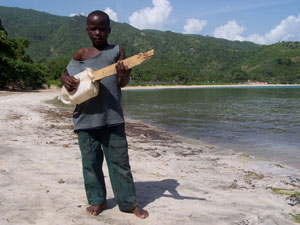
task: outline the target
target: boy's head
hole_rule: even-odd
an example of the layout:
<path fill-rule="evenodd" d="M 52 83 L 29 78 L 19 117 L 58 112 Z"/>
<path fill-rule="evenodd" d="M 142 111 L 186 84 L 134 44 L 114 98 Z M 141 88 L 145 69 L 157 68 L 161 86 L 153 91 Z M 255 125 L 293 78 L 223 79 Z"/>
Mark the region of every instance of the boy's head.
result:
<path fill-rule="evenodd" d="M 102 47 L 106 45 L 107 45 L 107 39 L 109 35 L 111 30 L 110 25 L 110 18 L 105 12 L 97 10 L 90 13 L 87 18 L 87 26 L 86 28 L 87 32 L 95 47 Z"/>

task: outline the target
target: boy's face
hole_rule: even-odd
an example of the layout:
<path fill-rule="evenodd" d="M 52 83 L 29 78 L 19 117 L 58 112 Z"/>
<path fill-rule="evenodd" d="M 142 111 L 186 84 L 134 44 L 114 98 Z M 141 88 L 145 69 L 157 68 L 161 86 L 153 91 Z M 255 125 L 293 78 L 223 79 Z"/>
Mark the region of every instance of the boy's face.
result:
<path fill-rule="evenodd" d="M 97 16 L 93 16 L 87 20 L 87 27 L 86 29 L 89 36 L 92 41 L 94 46 L 102 46 L 107 44 L 107 40 L 111 29 L 109 25 L 109 22 L 105 20 L 105 18 L 95 15 Z"/>

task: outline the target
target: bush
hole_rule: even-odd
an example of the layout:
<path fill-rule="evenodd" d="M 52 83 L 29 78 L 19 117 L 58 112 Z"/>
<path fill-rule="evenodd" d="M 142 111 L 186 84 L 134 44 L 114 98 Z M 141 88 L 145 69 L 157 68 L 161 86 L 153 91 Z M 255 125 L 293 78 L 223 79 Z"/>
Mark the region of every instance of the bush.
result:
<path fill-rule="evenodd" d="M 29 56 L 25 52 L 25 48 L 29 47 L 29 40 L 22 38 L 15 40 L 9 40 L 7 37 L 7 33 L 1 25 L 1 20 L 0 22 L 0 84 L 0 88 L 5 88 L 10 86 L 14 89 L 15 87 L 22 88 L 26 88 L 35 89 L 40 88 L 46 79 L 47 73 L 47 67 L 36 63 L 33 63 Z"/>

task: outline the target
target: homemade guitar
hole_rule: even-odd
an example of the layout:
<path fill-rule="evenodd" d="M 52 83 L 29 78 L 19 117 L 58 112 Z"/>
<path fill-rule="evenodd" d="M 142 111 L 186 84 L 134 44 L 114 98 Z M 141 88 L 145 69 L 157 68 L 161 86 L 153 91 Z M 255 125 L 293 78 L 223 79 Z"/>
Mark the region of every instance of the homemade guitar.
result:
<path fill-rule="evenodd" d="M 95 71 L 89 68 L 87 68 L 80 73 L 76 74 L 74 77 L 80 81 L 79 85 L 78 85 L 77 89 L 69 93 L 63 85 L 60 96 L 57 98 L 65 104 L 80 104 L 85 101 L 98 95 L 99 91 L 99 83 L 97 81 L 109 76 L 116 74 L 116 63 L 115 63 Z M 144 53 L 140 53 L 122 60 L 125 67 L 126 65 L 129 69 L 134 67 L 151 58 L 154 54 L 154 49 L 151 50 Z"/>

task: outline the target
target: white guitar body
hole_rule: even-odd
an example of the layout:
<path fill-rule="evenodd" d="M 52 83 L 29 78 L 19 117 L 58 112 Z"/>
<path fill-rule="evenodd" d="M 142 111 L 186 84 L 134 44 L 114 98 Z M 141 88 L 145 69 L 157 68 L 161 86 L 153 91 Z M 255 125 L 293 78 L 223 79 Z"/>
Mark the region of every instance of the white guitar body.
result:
<path fill-rule="evenodd" d="M 99 82 L 95 81 L 90 68 L 87 68 L 82 72 L 75 75 L 74 77 L 80 81 L 80 82 L 77 89 L 71 92 L 67 91 L 64 86 L 62 87 L 61 91 L 61 95 L 59 96 L 59 100 L 63 102 L 65 104 L 80 104 L 85 101 L 98 95 L 99 91 Z"/>

